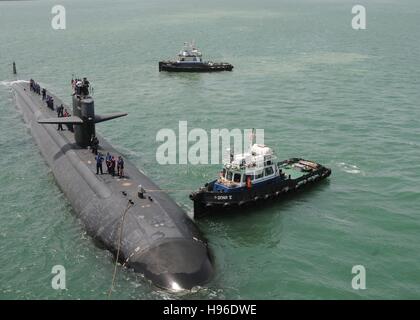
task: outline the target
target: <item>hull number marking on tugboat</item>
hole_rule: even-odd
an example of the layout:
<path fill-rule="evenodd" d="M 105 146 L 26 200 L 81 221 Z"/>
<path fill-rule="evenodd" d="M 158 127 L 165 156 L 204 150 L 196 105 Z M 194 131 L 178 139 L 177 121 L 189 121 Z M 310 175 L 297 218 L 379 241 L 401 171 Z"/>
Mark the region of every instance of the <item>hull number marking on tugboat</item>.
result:
<path fill-rule="evenodd" d="M 215 198 L 213 199 L 220 200 L 232 200 L 232 195 L 218 195 L 213 197 Z"/>

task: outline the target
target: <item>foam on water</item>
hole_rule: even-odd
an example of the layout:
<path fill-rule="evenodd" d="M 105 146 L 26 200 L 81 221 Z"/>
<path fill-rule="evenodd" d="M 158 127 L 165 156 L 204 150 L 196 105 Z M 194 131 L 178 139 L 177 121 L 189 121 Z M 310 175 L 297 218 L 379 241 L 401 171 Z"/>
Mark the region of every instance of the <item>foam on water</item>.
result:
<path fill-rule="evenodd" d="M 338 168 L 343 171 L 350 174 L 359 174 L 364 175 L 364 172 L 359 169 L 356 165 L 348 164 L 344 162 L 339 162 L 337 165 Z"/>
<path fill-rule="evenodd" d="M 9 81 L 3 80 L 5 81 L 0 81 L 0 85 L 2 85 L 8 87 L 12 86 L 14 84 L 24 83 L 28 83 L 30 81 L 24 80 L 19 80 Z"/>

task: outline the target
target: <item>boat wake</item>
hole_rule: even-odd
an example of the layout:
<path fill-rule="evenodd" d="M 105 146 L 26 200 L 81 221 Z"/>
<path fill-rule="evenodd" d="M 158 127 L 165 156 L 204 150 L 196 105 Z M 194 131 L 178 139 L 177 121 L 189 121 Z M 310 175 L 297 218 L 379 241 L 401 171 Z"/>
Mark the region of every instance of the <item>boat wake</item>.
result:
<path fill-rule="evenodd" d="M 337 164 L 338 168 L 342 171 L 351 174 L 359 174 L 364 175 L 364 173 L 360 168 L 355 165 L 348 164 L 344 162 L 341 162 Z"/>
<path fill-rule="evenodd" d="M 0 85 L 8 87 L 12 86 L 13 84 L 24 83 L 28 83 L 28 81 L 24 80 L 17 80 L 13 81 L 0 81 Z"/>

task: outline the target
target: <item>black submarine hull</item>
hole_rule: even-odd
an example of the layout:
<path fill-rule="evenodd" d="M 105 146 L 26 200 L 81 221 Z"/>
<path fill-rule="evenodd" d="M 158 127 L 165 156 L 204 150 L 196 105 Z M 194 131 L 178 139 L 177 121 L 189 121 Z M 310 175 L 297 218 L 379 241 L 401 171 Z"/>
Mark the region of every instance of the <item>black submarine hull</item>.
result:
<path fill-rule="evenodd" d="M 194 223 L 174 201 L 131 163 L 125 159 L 125 171 L 130 178 L 120 179 L 107 175 L 96 175 L 94 157 L 90 150 L 78 147 L 75 143 L 73 135 L 67 131 L 59 132 L 54 125 L 42 125 L 36 122 L 41 118 L 53 116 L 55 112 L 42 105 L 42 101 L 38 95 L 30 92 L 27 82 L 14 82 L 12 86 L 16 105 L 21 112 L 43 156 L 50 167 L 58 185 L 71 204 L 77 217 L 82 221 L 89 235 L 114 254 L 119 250 L 119 261 L 135 271 L 141 273 L 156 286 L 164 289 L 175 290 L 189 289 L 207 283 L 214 273 L 212 259 L 207 243 Z M 104 139 L 98 135 L 100 142 L 100 151 L 109 152 L 114 155 L 121 155 Z M 144 199 L 137 198 L 137 187 L 140 183 L 147 190 L 155 190 L 147 193 Z M 55 101 L 61 103 L 58 98 L 54 97 Z"/>
<path fill-rule="evenodd" d="M 174 61 L 159 61 L 159 71 L 176 72 L 212 72 L 229 71 L 233 71 L 233 65 L 226 63 L 205 63 L 207 62 L 199 63 L 181 63 Z"/>
<path fill-rule="evenodd" d="M 217 180 L 212 181 L 197 191 L 190 194 L 190 198 L 194 204 L 194 217 L 198 218 L 208 215 L 212 215 L 222 213 L 227 213 L 230 211 L 236 211 L 240 208 L 247 208 L 253 205 L 258 204 L 270 203 L 276 200 L 284 199 L 292 194 L 296 193 L 318 183 L 331 175 L 331 169 L 325 167 L 317 163 L 318 169 L 309 172 L 296 179 L 291 178 L 287 179 L 274 179 L 265 183 L 252 185 L 251 188 L 244 187 L 232 192 L 223 192 L 213 191 L 213 186 Z M 305 159 L 293 158 L 282 162 L 296 162 Z"/>

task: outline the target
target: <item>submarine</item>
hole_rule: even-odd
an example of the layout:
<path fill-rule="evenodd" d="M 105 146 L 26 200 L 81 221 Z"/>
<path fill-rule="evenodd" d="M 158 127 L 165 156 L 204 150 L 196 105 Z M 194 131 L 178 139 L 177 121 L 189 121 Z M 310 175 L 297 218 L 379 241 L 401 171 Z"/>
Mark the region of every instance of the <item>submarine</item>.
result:
<path fill-rule="evenodd" d="M 104 154 L 108 152 L 116 157 L 123 155 L 116 150 L 102 137 L 95 132 L 95 124 L 128 115 L 124 112 L 102 115 L 95 113 L 94 100 L 89 91 L 89 83 L 85 77 L 75 85 L 72 97 L 72 108 L 66 105 L 57 97 L 49 91 L 40 90 L 40 85 L 32 81 L 16 81 L 12 83 L 14 101 L 47 163 L 51 169 L 57 184 L 72 206 L 74 213 L 82 222 L 88 234 L 97 244 L 113 253 L 121 264 L 141 274 L 157 288 L 173 291 L 188 290 L 205 284 L 210 281 L 214 273 L 213 258 L 206 240 L 192 219 L 162 190 L 150 179 L 126 159 L 124 165 L 125 176 L 121 178 L 107 174 L 95 174 L 96 165 L 95 156 L 88 147 L 93 136 L 99 140 L 98 151 Z M 72 114 L 65 117 L 58 117 L 54 106 L 63 105 L 66 110 L 71 110 Z M 51 124 L 60 125 L 68 129 L 61 131 Z M 49 107 L 42 97 L 48 96 Z M 35 83 L 37 90 L 32 90 Z"/>

